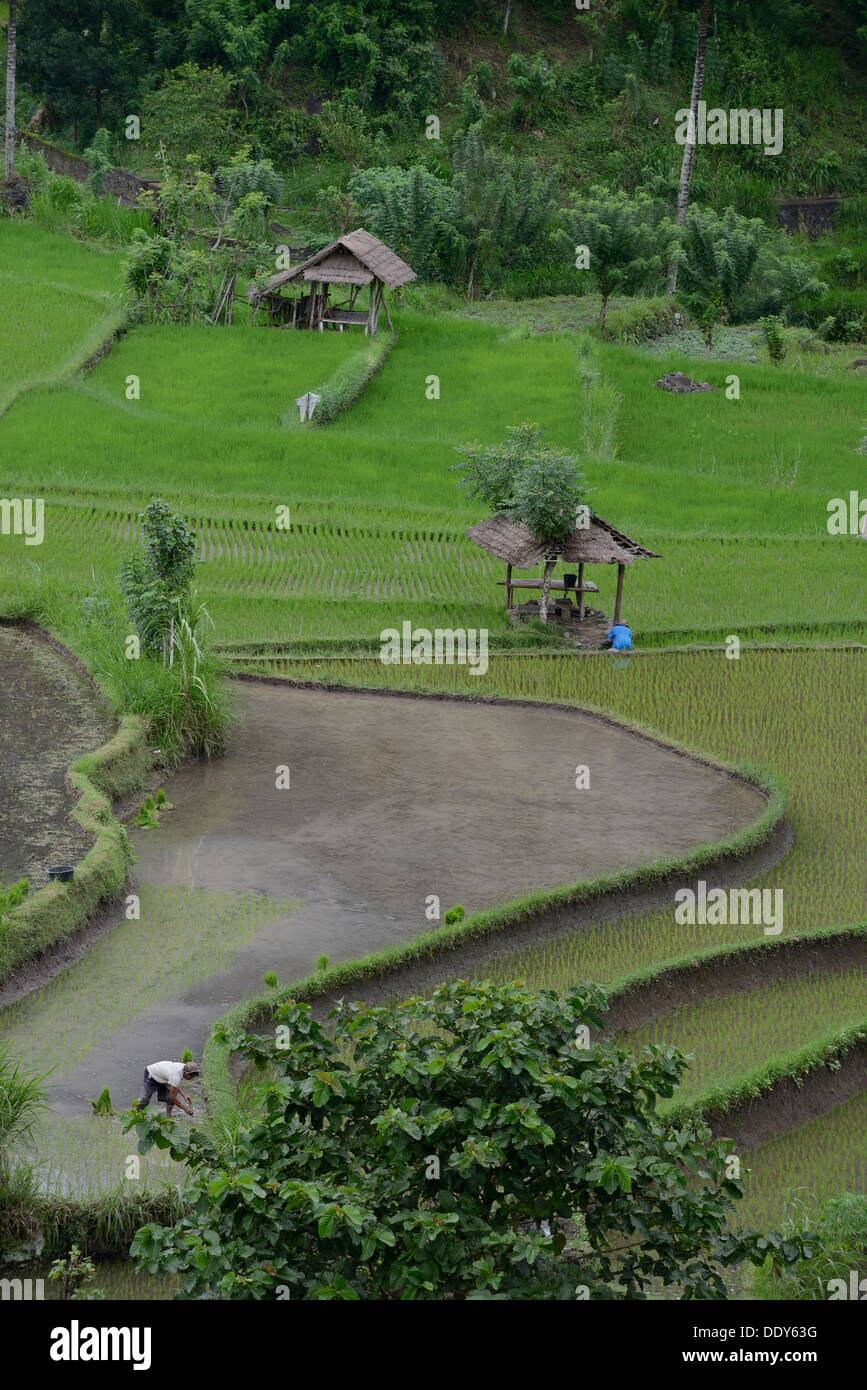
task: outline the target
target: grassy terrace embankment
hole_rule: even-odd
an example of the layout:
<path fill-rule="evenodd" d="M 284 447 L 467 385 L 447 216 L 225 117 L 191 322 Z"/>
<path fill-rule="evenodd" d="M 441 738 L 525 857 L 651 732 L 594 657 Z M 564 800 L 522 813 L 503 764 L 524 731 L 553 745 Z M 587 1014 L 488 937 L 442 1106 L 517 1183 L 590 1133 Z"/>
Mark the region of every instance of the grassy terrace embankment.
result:
<path fill-rule="evenodd" d="M 120 294 L 121 254 L 95 251 L 69 238 L 57 236 L 29 224 L 0 218 L 0 416 L 20 393 L 68 377 L 107 341 L 124 320 Z"/>

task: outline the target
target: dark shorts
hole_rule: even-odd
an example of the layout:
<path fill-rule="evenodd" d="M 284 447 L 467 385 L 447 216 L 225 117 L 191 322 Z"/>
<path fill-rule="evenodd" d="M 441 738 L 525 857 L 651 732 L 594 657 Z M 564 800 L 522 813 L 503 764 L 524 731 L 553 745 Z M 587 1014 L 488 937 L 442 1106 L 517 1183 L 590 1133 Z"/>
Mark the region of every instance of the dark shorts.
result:
<path fill-rule="evenodd" d="M 144 1089 L 140 1100 L 138 1104 L 139 1108 L 144 1108 L 149 1104 L 152 1097 L 155 1093 L 160 1103 L 167 1103 L 170 1099 L 170 1088 L 163 1083 L 158 1083 L 151 1078 L 146 1067 L 144 1073 Z"/>

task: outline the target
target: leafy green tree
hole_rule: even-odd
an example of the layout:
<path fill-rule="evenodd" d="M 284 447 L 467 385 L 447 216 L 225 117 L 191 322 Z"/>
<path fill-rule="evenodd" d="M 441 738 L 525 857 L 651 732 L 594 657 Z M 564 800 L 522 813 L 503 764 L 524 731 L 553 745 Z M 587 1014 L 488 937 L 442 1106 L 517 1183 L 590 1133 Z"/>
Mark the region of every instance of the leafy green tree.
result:
<path fill-rule="evenodd" d="M 495 446 L 475 444 L 458 448 L 465 461 L 451 469 L 462 473 L 461 484 L 471 497 L 482 501 L 495 513 L 506 513 L 514 523 L 522 522 L 554 556 L 575 525 L 579 505 L 583 505 L 586 494 L 585 480 L 574 458 L 567 451 L 551 449 L 543 443 L 544 427 L 528 422 L 508 428 L 505 442 Z M 540 619 L 547 622 L 551 575 L 557 559 L 546 558 L 540 604 Z"/>
<path fill-rule="evenodd" d="M 817 278 L 811 265 L 797 256 L 792 250 L 785 233 L 768 234 L 766 229 L 754 275 L 736 306 L 736 316 L 742 321 L 752 321 L 766 314 L 778 315 L 787 314 L 796 309 L 801 313 L 830 289 L 828 284 Z"/>
<path fill-rule="evenodd" d="M 318 120 L 318 125 L 322 143 L 334 155 L 356 169 L 369 161 L 372 151 L 372 138 L 365 114 L 356 101 L 343 99 L 324 102 Z"/>
<path fill-rule="evenodd" d="M 472 298 L 486 278 L 494 278 L 505 269 L 530 261 L 552 221 L 555 208 L 554 175 L 540 171 L 535 161 L 515 158 L 485 144 L 478 123 L 454 142 L 452 182 L 448 183 L 420 166 L 407 171 L 393 167 L 360 171 L 349 180 L 349 195 L 362 212 L 366 224 L 404 256 L 422 278 L 466 279 L 468 297 Z"/>
<path fill-rule="evenodd" d="M 147 21 L 138 0 L 27 0 L 21 10 L 18 27 L 18 58 L 19 80 L 26 82 L 34 93 L 41 93 L 52 105 L 63 120 L 71 121 L 77 136 L 79 121 L 86 127 L 110 126 L 129 110 L 143 72 L 149 67 Z"/>
<path fill-rule="evenodd" d="M 196 537 L 183 518 L 173 513 L 167 504 L 154 497 L 140 517 L 144 542 L 144 553 L 138 552 L 122 561 L 121 588 L 140 637 L 143 650 L 152 655 L 160 655 L 164 665 L 172 665 L 175 651 L 175 622 L 185 612 L 196 561 Z"/>
<path fill-rule="evenodd" d="M 280 203 L 284 195 L 284 182 L 269 159 L 254 160 L 246 157 L 246 151 L 242 148 L 229 164 L 222 166 L 216 171 L 215 188 L 217 195 L 223 195 L 222 208 L 215 198 L 214 209 L 224 215 L 230 215 L 249 202 L 252 194 L 266 211 Z"/>
<path fill-rule="evenodd" d="M 460 128 L 466 130 L 484 120 L 486 113 L 486 107 L 479 93 L 477 77 L 473 74 L 469 74 L 465 80 L 458 92 L 458 104 L 460 115 Z"/>
<path fill-rule="evenodd" d="M 410 999 L 393 1008 L 337 1005 L 328 1029 L 314 1019 L 309 1005 L 291 1000 L 275 1009 L 278 1037 L 232 1033 L 227 1041 L 242 1061 L 263 1071 L 256 1114 L 221 1148 L 210 1135 L 137 1110 L 128 1117 L 143 1152 L 155 1145 L 186 1164 L 188 1213 L 170 1228 L 149 1224 L 137 1233 L 131 1249 L 141 1268 L 181 1274 L 186 1297 L 326 1299 L 509 1299 L 646 1298 L 654 1288 L 670 1288 L 686 1299 L 725 1298 L 722 1268 L 775 1251 L 783 1261 L 798 1258 L 802 1243 L 727 1228 L 743 1185 L 725 1172 L 731 1141 L 714 1139 L 705 1125 L 669 1124 L 656 1113 L 657 1099 L 673 1094 L 687 1063 L 672 1046 L 649 1046 L 639 1055 L 599 1036 L 606 996 L 594 985 L 581 985 L 562 999 L 550 990 L 535 995 L 520 983 L 462 982 L 438 987 L 430 1000 Z"/>
<path fill-rule="evenodd" d="M 229 162 L 212 174 L 201 168 L 195 157 L 189 157 L 184 175 L 175 174 L 166 164 L 158 197 L 143 195 L 142 202 L 153 206 L 157 228 L 151 235 L 143 229 L 134 230 L 124 265 L 125 283 L 137 299 L 144 313 L 154 320 L 223 322 L 232 323 L 237 277 L 252 279 L 274 255 L 267 241 L 267 222 L 273 199 L 282 195 L 282 183 L 269 160 L 252 161 L 247 146 L 241 146 Z"/>
<path fill-rule="evenodd" d="M 422 279 L 449 280 L 461 272 L 465 258 L 465 241 L 459 228 L 459 199 L 451 186 L 421 166 L 414 166 L 407 170 L 391 167 L 361 170 L 349 179 L 348 191 L 352 204 L 359 209 L 363 223 L 405 259 Z"/>
<path fill-rule="evenodd" d="M 232 76 L 217 68 L 203 69 L 192 63 L 185 63 L 166 76 L 161 85 L 146 96 L 142 105 L 142 144 L 154 155 L 161 151 L 170 169 L 178 173 L 186 168 L 188 155 L 195 155 L 203 170 L 212 170 L 228 159 L 236 142 L 230 98 L 234 83 Z"/>
<path fill-rule="evenodd" d="M 551 114 L 557 94 L 557 76 L 543 53 L 538 52 L 531 63 L 522 53 L 511 54 L 507 66 L 510 84 L 518 95 L 512 116 L 526 128 L 539 123 Z"/>
<path fill-rule="evenodd" d="M 262 5 L 259 0 L 185 0 L 184 25 L 187 32 L 187 51 L 192 61 L 208 66 L 218 66 L 232 77 L 234 89 L 248 119 L 251 105 L 256 101 L 261 91 L 268 58 L 288 22 L 287 11 L 278 9 L 275 5 Z"/>
<path fill-rule="evenodd" d="M 578 197 L 563 213 L 559 241 L 572 247 L 584 246 L 589 250 L 589 268 L 601 296 L 599 327 L 604 326 L 609 299 L 614 294 L 631 294 L 652 288 L 659 277 L 677 241 L 677 232 L 670 220 L 660 215 L 658 206 L 648 194 L 640 191 L 632 196 L 621 189 L 613 191 L 601 186 L 593 186 L 586 197 Z"/>
<path fill-rule="evenodd" d="M 530 262 L 552 222 L 556 206 L 555 174 L 540 169 L 536 160 L 518 158 L 487 145 L 477 124 L 454 142 L 452 186 L 457 198 L 457 226 L 464 240 L 468 298 L 473 298 L 485 276 L 493 276 L 507 268 Z"/>
<path fill-rule="evenodd" d="M 766 233 L 764 225 L 760 220 L 743 218 L 730 207 L 721 216 L 711 209 L 692 208 L 686 217 L 681 248 L 681 282 L 688 298 L 699 312 L 706 315 L 710 306 L 716 305 L 717 316 L 727 322 L 732 320 L 738 299 L 750 284 L 757 267 Z"/>
<path fill-rule="evenodd" d="M 416 113 L 428 110 L 440 89 L 444 64 L 433 42 L 433 13 L 427 0 L 328 0 L 299 10 L 303 17 L 287 48 L 296 63 L 315 70 L 334 90 L 351 89 L 359 95 L 362 105 L 392 112 L 402 106 L 402 96 Z"/>

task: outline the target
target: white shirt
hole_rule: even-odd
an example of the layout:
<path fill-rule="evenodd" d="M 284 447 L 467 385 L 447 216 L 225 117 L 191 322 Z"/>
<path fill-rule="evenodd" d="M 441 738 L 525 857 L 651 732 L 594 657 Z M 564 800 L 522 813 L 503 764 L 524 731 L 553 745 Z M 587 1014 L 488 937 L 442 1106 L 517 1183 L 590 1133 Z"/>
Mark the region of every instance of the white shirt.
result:
<path fill-rule="evenodd" d="M 148 1065 L 147 1070 L 151 1079 L 158 1083 L 172 1087 L 179 1088 L 183 1080 L 184 1063 L 165 1060 Z"/>

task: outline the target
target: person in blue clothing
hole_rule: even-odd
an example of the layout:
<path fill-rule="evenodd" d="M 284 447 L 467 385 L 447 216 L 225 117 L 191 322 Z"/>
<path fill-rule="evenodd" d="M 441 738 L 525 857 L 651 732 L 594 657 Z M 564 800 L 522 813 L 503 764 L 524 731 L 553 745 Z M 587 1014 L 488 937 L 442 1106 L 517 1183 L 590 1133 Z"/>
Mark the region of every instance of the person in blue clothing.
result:
<path fill-rule="evenodd" d="M 612 626 L 607 635 L 604 647 L 616 651 L 632 651 L 632 636 L 630 628 L 622 622 Z"/>

